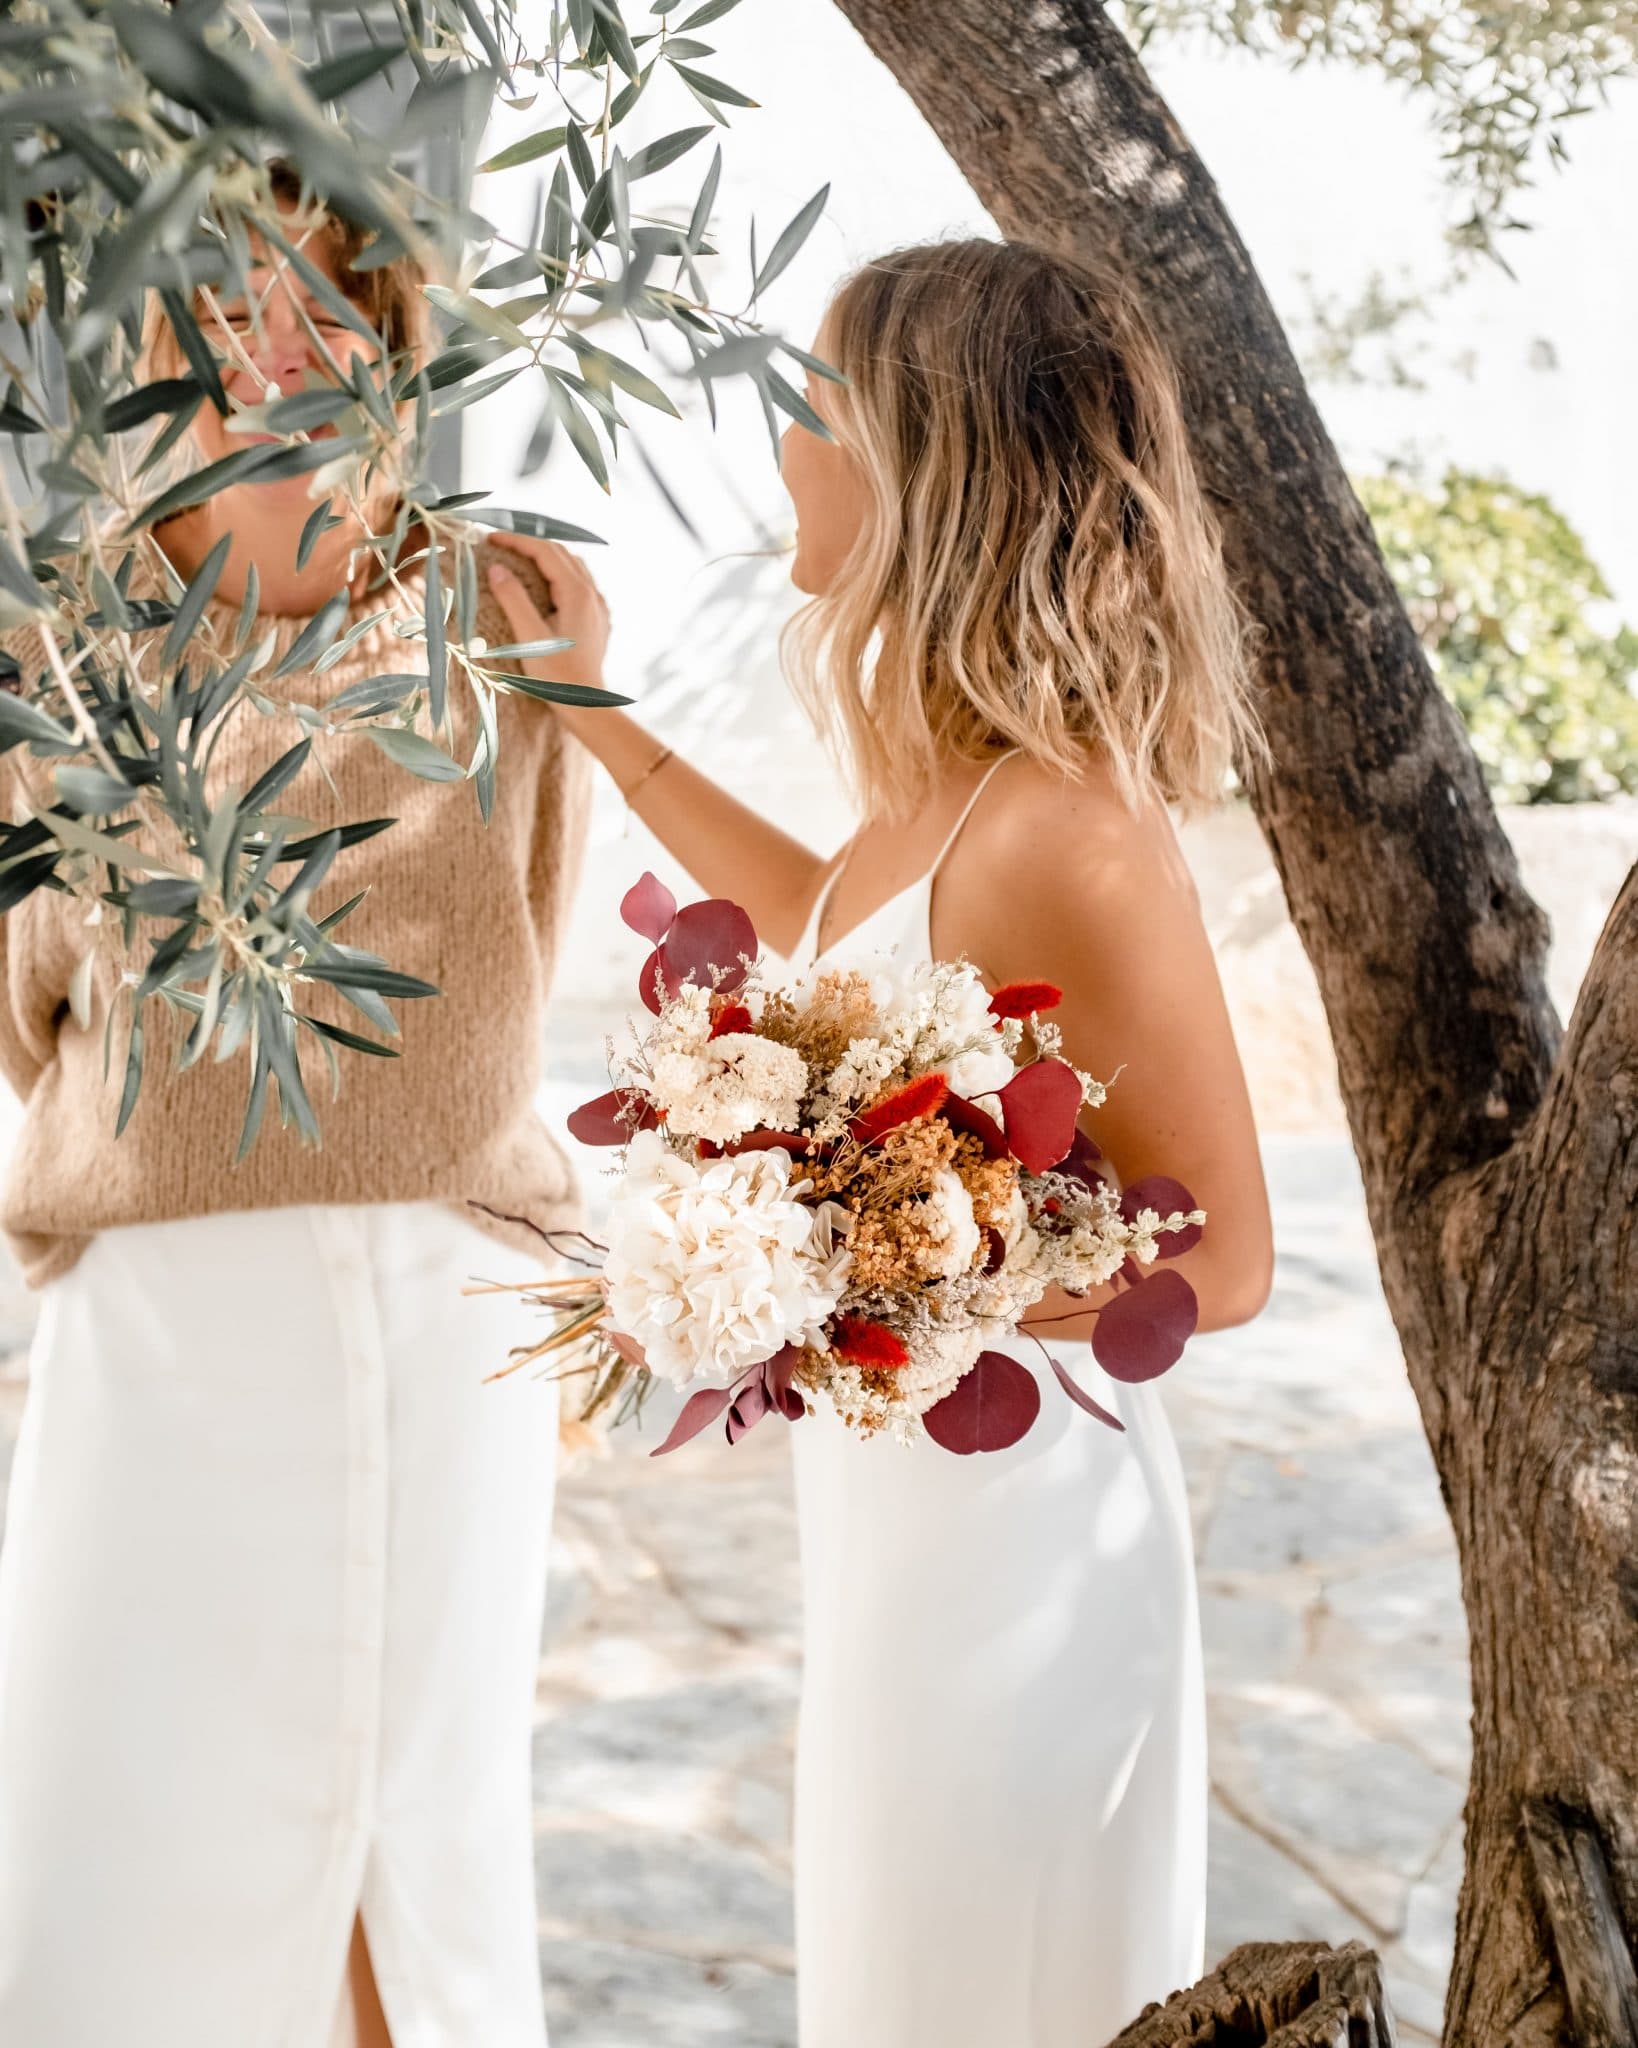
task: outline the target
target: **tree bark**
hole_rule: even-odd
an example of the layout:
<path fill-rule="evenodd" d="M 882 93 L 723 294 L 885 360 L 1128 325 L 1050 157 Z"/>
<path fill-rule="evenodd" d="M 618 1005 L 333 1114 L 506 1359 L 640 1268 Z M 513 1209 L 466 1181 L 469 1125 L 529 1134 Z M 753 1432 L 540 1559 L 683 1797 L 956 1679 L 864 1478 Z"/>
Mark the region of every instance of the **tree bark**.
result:
<path fill-rule="evenodd" d="M 1581 2048 L 1638 2048 L 1638 1976 L 1614 1902 L 1607 1865 L 1597 1833 L 1580 1818 L 1542 1800 L 1525 1802 L 1524 1825 L 1539 1888 L 1566 1986 L 1566 1994 Z"/>
<path fill-rule="evenodd" d="M 1195 1985 L 1147 2008 L 1108 2048 L 1225 2048 L 1392 2048 L 1396 2037 L 1376 1955 L 1359 1942 L 1334 1949 L 1322 1942 L 1245 1944 L 1233 1950 L 1215 1970 Z"/>
<path fill-rule="evenodd" d="M 1464 1889 L 1446 2020 L 1447 2048 L 1574 2039 L 1564 1980 L 1523 1832 L 1523 1801 L 1543 1798 L 1584 1816 L 1603 1844 L 1613 1905 L 1630 1941 L 1638 1923 L 1638 1026 L 1638 875 L 1616 905 L 1564 1043 L 1544 985 L 1546 920 L 1527 895 L 1460 724 L 1441 696 L 1272 308 L 1208 174 L 1099 0 L 838 0 L 929 121 L 1003 231 L 1112 264 L 1136 292 L 1180 371 L 1199 467 L 1222 524 L 1229 567 L 1261 635 L 1261 707 L 1272 759 L 1248 767 L 1251 795 L 1325 1002 L 1387 1294 L 1456 1530 L 1472 1641 L 1476 1721 Z"/>

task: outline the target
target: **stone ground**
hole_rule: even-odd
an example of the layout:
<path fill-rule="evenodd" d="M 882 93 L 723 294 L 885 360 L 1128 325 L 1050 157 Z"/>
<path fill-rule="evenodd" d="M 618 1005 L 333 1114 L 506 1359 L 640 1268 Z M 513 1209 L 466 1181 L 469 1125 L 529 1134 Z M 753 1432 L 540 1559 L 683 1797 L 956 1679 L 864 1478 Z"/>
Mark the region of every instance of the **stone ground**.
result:
<path fill-rule="evenodd" d="M 1267 1146 L 1281 1264 L 1273 1304 L 1254 1329 L 1196 1343 L 1170 1392 L 1194 1502 L 1210 1692 L 1213 1795 L 1209 1927 L 1212 1957 L 1246 1937 L 1364 1937 L 1383 1951 L 1407 2038 L 1435 2038 L 1459 1872 L 1467 1713 L 1462 1615 L 1452 1545 L 1376 1278 L 1356 1175 L 1342 1140 L 1284 1137 Z M 790 2048 L 794 2041 L 788 1836 L 791 1734 L 798 1686 L 798 1586 L 784 1444 L 770 1428 L 730 1453 L 713 1442 L 657 1465 L 637 1441 L 566 1476 L 540 1697 L 536 1784 L 543 1964 L 556 2048 Z M 14 1287 L 0 1297 L 0 1465 L 7 1465 L 22 1397 L 30 1304 Z"/>

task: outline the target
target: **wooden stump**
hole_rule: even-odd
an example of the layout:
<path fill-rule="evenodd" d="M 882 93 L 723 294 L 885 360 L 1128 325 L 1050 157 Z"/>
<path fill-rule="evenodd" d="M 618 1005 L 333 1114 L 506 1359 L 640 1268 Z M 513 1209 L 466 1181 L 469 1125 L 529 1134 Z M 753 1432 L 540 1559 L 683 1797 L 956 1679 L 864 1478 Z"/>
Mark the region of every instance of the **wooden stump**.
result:
<path fill-rule="evenodd" d="M 1217 1969 L 1191 1987 L 1174 1993 L 1163 2005 L 1151 2005 L 1109 2045 L 1114 2048 L 1261 2048 L 1394 2048 L 1396 2036 L 1376 1953 L 1357 1941 L 1338 1948 L 1316 1943 L 1249 1943 L 1234 1949 Z"/>

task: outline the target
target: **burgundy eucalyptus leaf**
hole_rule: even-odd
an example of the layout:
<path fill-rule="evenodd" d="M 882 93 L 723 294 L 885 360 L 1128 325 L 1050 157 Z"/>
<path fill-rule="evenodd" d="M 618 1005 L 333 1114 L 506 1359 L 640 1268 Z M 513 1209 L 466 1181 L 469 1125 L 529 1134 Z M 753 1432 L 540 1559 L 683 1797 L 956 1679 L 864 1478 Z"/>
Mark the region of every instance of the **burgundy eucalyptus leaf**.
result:
<path fill-rule="evenodd" d="M 1066 1393 L 1079 1407 L 1099 1421 L 1118 1431 L 1124 1432 L 1126 1426 L 1119 1418 L 1100 1404 L 1074 1379 L 1057 1359 L 1049 1355 L 1049 1362 L 1056 1377 Z"/>
<path fill-rule="evenodd" d="M 649 1454 L 656 1457 L 675 1450 L 691 1440 L 714 1422 L 729 1405 L 732 1395 L 729 1389 L 704 1389 L 691 1396 L 686 1402 L 666 1439 Z"/>
<path fill-rule="evenodd" d="M 1120 1206 L 1123 1218 L 1134 1224 L 1140 1210 L 1149 1209 L 1164 1217 L 1177 1212 L 1192 1213 L 1197 1206 L 1188 1189 L 1175 1179 L 1164 1175 L 1152 1175 L 1137 1180 L 1122 1191 Z M 1161 1233 L 1156 1240 L 1156 1257 L 1162 1260 L 1175 1258 L 1192 1249 L 1203 1237 L 1203 1226 L 1191 1225 L 1175 1233 Z"/>
<path fill-rule="evenodd" d="M 986 1246 L 985 1258 L 981 1271 L 987 1275 L 1000 1271 L 1005 1262 L 1007 1251 L 1006 1239 L 1001 1230 L 991 1223 L 981 1226 Z"/>
<path fill-rule="evenodd" d="M 758 956 L 758 939 L 750 918 L 741 907 L 725 899 L 710 899 L 686 906 L 678 912 L 657 952 L 660 971 L 668 991 L 674 992 L 688 982 L 730 994 L 743 986 L 747 973 L 747 963 Z"/>
<path fill-rule="evenodd" d="M 567 1117 L 567 1127 L 571 1135 L 581 1142 L 592 1146 L 619 1146 L 628 1143 L 634 1131 L 656 1128 L 660 1120 L 652 1104 L 637 1091 L 614 1089 L 580 1106 Z"/>
<path fill-rule="evenodd" d="M 1032 1372 L 1006 1354 L 986 1350 L 952 1391 L 925 1412 L 922 1419 L 929 1436 L 945 1450 L 961 1455 L 1005 1449 L 1020 1440 L 1034 1423 L 1040 1408 L 1040 1388 Z"/>
<path fill-rule="evenodd" d="M 1081 1081 L 1065 1062 L 1041 1059 L 1021 1069 L 1000 1093 L 1007 1143 L 1012 1153 L 1029 1172 L 1045 1173 L 1069 1153 L 1083 1099 Z"/>
<path fill-rule="evenodd" d="M 1179 1273 L 1152 1272 L 1104 1305 L 1098 1312 L 1091 1341 L 1095 1357 L 1111 1378 L 1128 1383 L 1144 1382 L 1163 1374 L 1176 1363 L 1198 1322 L 1198 1303 L 1192 1287 Z"/>
<path fill-rule="evenodd" d="M 728 1412 L 726 1430 L 728 1443 L 732 1445 L 766 1416 L 770 1409 L 769 1392 L 760 1367 L 755 1375 L 740 1384 Z"/>
<path fill-rule="evenodd" d="M 788 1344 L 762 1368 L 771 1406 L 791 1421 L 803 1419 L 807 1416 L 806 1401 L 792 1383 L 795 1369 L 800 1360 L 801 1353 L 796 1346 Z"/>
<path fill-rule="evenodd" d="M 620 917 L 628 927 L 657 945 L 668 931 L 677 912 L 676 899 L 670 890 L 651 872 L 646 871 L 624 896 L 620 905 Z"/>
<path fill-rule="evenodd" d="M 939 1114 L 956 1130 L 980 1138 L 989 1157 L 1007 1157 L 1009 1149 L 1005 1135 L 994 1118 L 971 1101 L 952 1092 L 944 1098 Z"/>

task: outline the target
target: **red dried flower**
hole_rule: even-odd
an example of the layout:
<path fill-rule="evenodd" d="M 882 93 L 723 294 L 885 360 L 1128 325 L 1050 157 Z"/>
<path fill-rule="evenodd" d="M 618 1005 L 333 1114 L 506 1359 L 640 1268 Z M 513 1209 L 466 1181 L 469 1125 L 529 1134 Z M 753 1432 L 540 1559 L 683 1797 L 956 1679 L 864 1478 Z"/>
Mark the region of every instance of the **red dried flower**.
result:
<path fill-rule="evenodd" d="M 949 1092 L 947 1081 L 942 1074 L 935 1073 L 919 1077 L 879 1101 L 853 1118 L 849 1126 L 850 1135 L 862 1145 L 873 1143 L 901 1124 L 936 1113 L 943 1104 Z"/>
<path fill-rule="evenodd" d="M 1025 1020 L 1034 1015 L 1057 1007 L 1062 1002 L 1062 990 L 1055 985 L 1045 981 L 1016 981 L 1004 985 L 991 996 L 988 1009 L 999 1020 L 1015 1019 Z"/>
<path fill-rule="evenodd" d="M 902 1340 L 883 1324 L 861 1317 L 841 1316 L 831 1325 L 830 1338 L 833 1351 L 851 1364 L 870 1369 L 892 1371 L 901 1369 L 909 1363 L 909 1352 Z"/>
<path fill-rule="evenodd" d="M 730 1034 L 745 1034 L 753 1031 L 754 1021 L 748 1006 L 730 1001 L 719 1008 L 713 1018 L 709 1037 L 713 1039 Z"/>

